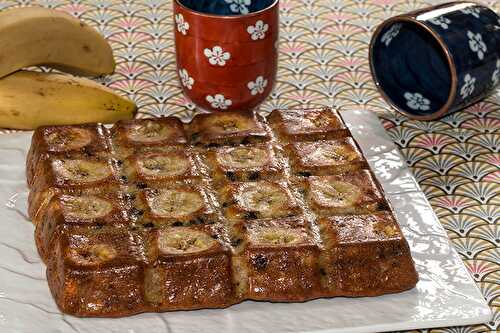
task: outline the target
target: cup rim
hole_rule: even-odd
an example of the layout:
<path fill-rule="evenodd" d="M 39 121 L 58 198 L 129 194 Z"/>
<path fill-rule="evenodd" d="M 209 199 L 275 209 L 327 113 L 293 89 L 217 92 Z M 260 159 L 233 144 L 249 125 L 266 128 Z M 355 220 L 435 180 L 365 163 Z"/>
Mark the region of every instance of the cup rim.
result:
<path fill-rule="evenodd" d="M 448 47 L 439 34 L 423 22 L 410 15 L 398 15 L 385 21 L 377 27 L 370 42 L 369 49 L 369 56 L 370 70 L 377 89 L 387 103 L 395 110 L 407 116 L 411 119 L 422 120 L 431 120 L 439 118 L 445 115 L 453 104 L 456 98 L 458 82 L 458 78 L 456 69 L 456 65 L 452 55 Z M 412 23 L 423 29 L 433 38 L 435 39 L 446 57 L 451 77 L 451 84 L 446 103 L 437 111 L 426 115 L 419 115 L 411 113 L 396 105 L 392 99 L 385 93 L 380 84 L 379 78 L 377 76 L 373 59 L 374 47 L 375 43 L 379 36 L 381 31 L 388 26 L 399 22 L 408 23 Z"/>
<path fill-rule="evenodd" d="M 221 15 L 204 13 L 199 11 L 194 10 L 188 7 L 181 3 L 181 0 L 174 0 L 175 4 L 191 14 L 207 18 L 214 19 L 220 19 L 235 20 L 240 19 L 247 18 L 259 15 L 267 11 L 274 9 L 278 4 L 280 0 L 276 0 L 268 6 L 258 11 L 257 11 L 242 15 Z"/>

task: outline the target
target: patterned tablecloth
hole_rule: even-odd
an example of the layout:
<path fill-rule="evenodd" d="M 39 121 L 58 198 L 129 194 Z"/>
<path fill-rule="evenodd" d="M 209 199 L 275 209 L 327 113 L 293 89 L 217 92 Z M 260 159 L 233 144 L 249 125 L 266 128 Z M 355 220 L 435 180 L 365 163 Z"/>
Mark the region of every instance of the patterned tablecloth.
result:
<path fill-rule="evenodd" d="M 493 321 L 477 326 L 423 330 L 429 332 L 496 332 L 500 327 L 500 90 L 485 101 L 440 120 L 431 122 L 413 121 L 392 111 L 379 95 L 370 76 L 367 57 L 370 38 L 374 29 L 381 21 L 394 15 L 445 1 L 419 0 L 281 0 L 280 58 L 277 84 L 273 93 L 261 107 L 262 111 L 304 105 L 326 105 L 344 109 L 366 108 L 378 113 L 389 134 L 397 144 L 434 208 L 449 236 L 494 312 Z M 172 0 L 101 0 L 75 1 L 53 0 L 26 1 L 0 0 L 0 9 L 23 5 L 40 5 L 65 11 L 91 24 L 107 37 L 112 44 L 117 62 L 116 74 L 101 79 L 102 82 L 134 99 L 141 108 L 140 116 L 176 115 L 186 120 L 196 113 L 195 107 L 183 96 L 176 76 L 172 24 Z M 500 12 L 500 0 L 484 1 Z"/>

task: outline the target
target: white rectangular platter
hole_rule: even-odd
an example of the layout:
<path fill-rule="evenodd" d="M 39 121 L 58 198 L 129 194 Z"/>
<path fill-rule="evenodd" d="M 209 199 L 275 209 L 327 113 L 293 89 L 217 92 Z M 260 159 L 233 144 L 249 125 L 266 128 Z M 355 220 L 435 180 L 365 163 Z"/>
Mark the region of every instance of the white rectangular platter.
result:
<path fill-rule="evenodd" d="M 398 220 L 409 243 L 420 277 L 417 287 L 412 290 L 398 294 L 369 298 L 342 298 L 324 299 L 292 304 L 247 301 L 226 309 L 172 312 L 159 314 L 150 313 L 117 319 L 83 319 L 61 314 L 52 298 L 45 277 L 45 268 L 37 253 L 33 237 L 34 227 L 25 217 L 27 193 L 25 182 L 25 159 L 31 136 L 31 132 L 7 134 L 0 137 L 0 329 L 2 333 L 34 332 L 41 333 L 58 332 L 121 333 L 164 332 L 183 333 L 206 332 L 232 332 L 236 333 L 259 332 L 303 332 L 354 333 L 390 331 L 472 324 L 486 322 L 491 318 L 490 310 L 455 250 L 450 245 L 446 234 L 417 183 L 375 115 L 366 111 L 349 111 L 342 114 L 385 190 L 396 211 Z"/>

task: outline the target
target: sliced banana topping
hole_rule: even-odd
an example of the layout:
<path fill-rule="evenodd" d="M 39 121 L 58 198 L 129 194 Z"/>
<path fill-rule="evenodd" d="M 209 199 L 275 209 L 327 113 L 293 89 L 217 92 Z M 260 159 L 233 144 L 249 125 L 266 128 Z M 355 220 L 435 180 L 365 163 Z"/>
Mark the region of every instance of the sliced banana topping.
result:
<path fill-rule="evenodd" d="M 190 162 L 188 158 L 184 155 L 175 153 L 169 154 L 159 154 L 149 155 L 145 157 L 139 158 L 137 161 L 138 168 L 140 173 L 147 176 L 154 177 L 170 177 L 179 176 L 184 174 L 189 171 L 190 166 Z"/>
<path fill-rule="evenodd" d="M 358 157 L 357 153 L 348 145 L 324 144 L 318 146 L 307 158 L 307 159 L 316 163 L 324 164 L 325 162 L 329 163 L 333 163 L 345 161 L 355 161 Z"/>
<path fill-rule="evenodd" d="M 212 131 L 219 133 L 234 133 L 251 129 L 254 125 L 251 119 L 238 115 L 225 114 L 221 114 L 217 117 L 207 118 L 208 126 Z"/>
<path fill-rule="evenodd" d="M 380 223 L 375 224 L 374 227 L 374 231 L 378 233 L 383 233 L 385 236 L 390 237 L 398 236 L 399 232 L 396 226 L 378 222 Z"/>
<path fill-rule="evenodd" d="M 108 201 L 94 196 L 84 196 L 80 197 L 68 196 L 63 196 L 61 201 L 64 211 L 66 215 L 71 217 L 85 219 L 92 219 L 101 218 L 107 215 L 111 212 L 113 208 L 112 204 Z"/>
<path fill-rule="evenodd" d="M 156 121 L 145 121 L 139 124 L 135 124 L 128 128 L 127 133 L 128 138 L 132 141 L 139 142 L 148 143 L 152 143 L 161 141 L 166 139 L 172 135 L 173 130 L 163 124 Z"/>
<path fill-rule="evenodd" d="M 259 182 L 255 183 L 246 183 L 241 185 L 237 196 L 237 200 L 240 205 L 250 211 L 257 211 L 261 213 L 265 216 L 280 210 L 287 205 L 289 198 L 286 192 L 279 185 L 267 182 Z"/>
<path fill-rule="evenodd" d="M 304 237 L 300 231 L 296 230 L 286 229 L 275 227 L 268 228 L 264 228 L 257 233 L 255 239 L 260 243 L 268 245 L 291 245 L 299 243 L 303 241 Z"/>
<path fill-rule="evenodd" d="M 199 193 L 194 191 L 178 190 L 164 190 L 149 200 L 150 207 L 152 212 L 159 217 L 172 218 L 179 218 L 187 216 L 196 212 L 204 207 L 204 201 L 202 195 Z"/>
<path fill-rule="evenodd" d="M 94 182 L 105 179 L 111 175 L 111 171 L 108 165 L 104 163 L 100 162 L 83 160 L 57 160 L 52 162 L 52 166 L 55 172 L 62 177 L 67 180 L 81 182 L 85 183 Z"/>
<path fill-rule="evenodd" d="M 97 244 L 75 249 L 70 249 L 69 253 L 71 261 L 80 265 L 97 265 L 109 261 L 113 259 L 117 256 L 117 252 L 115 248 L 110 245 L 106 244 Z"/>
<path fill-rule="evenodd" d="M 259 167 L 265 165 L 268 161 L 269 157 L 266 150 L 261 148 L 253 147 L 239 147 L 227 149 L 217 153 L 217 161 L 223 166 L 227 168 L 234 168 L 239 169 L 252 168 Z"/>
<path fill-rule="evenodd" d="M 166 230 L 160 230 L 158 238 L 158 245 L 160 252 L 168 254 L 187 254 L 199 252 L 206 250 L 213 246 L 216 242 L 207 234 L 201 231 L 183 228 L 173 228 Z"/>
<path fill-rule="evenodd" d="M 84 147 L 91 143 L 92 138 L 91 134 L 88 129 L 78 128 L 62 128 L 64 129 L 57 130 L 47 135 L 45 138 L 46 141 L 51 150 L 56 151 L 63 151 L 76 150 Z"/>
<path fill-rule="evenodd" d="M 320 179 L 315 179 L 310 181 L 310 190 L 312 196 L 317 203 L 323 206 L 332 207 L 351 206 L 356 204 L 359 200 L 362 194 L 361 188 L 353 184 L 345 182 L 333 180 L 324 181 L 326 180 L 322 178 Z"/>

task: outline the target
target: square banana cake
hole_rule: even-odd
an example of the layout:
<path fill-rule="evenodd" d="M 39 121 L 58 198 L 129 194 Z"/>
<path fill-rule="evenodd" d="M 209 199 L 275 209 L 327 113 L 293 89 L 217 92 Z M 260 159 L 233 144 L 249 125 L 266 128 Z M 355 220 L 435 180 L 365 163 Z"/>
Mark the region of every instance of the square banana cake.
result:
<path fill-rule="evenodd" d="M 245 300 L 292 302 L 339 296 L 358 297 L 400 292 L 414 287 L 418 279 L 409 248 L 382 189 L 340 115 L 331 108 L 275 110 L 266 118 L 251 112 L 226 112 L 199 115 L 186 125 L 176 118 L 140 119 L 118 122 L 110 128 L 97 124 L 43 127 L 35 131 L 27 160 L 27 181 L 30 189 L 29 214 L 35 226 L 35 239 L 39 253 L 47 266 L 47 279 L 53 296 L 62 312 L 83 317 L 115 317 L 147 312 L 227 307 Z"/>

